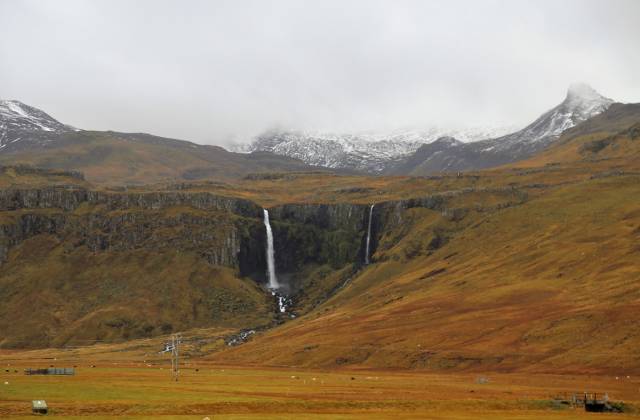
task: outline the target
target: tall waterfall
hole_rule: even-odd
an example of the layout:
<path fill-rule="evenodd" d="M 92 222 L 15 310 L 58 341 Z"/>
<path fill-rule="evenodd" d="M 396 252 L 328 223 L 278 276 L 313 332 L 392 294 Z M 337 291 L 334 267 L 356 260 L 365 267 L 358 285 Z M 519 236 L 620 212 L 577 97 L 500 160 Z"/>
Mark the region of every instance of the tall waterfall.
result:
<path fill-rule="evenodd" d="M 374 207 L 374 204 L 370 205 L 368 224 L 366 243 L 365 254 L 365 265 L 371 264 L 370 263 L 370 244 L 371 234 L 372 220 L 372 216 Z"/>
<path fill-rule="evenodd" d="M 274 251 L 273 236 L 272 230 L 270 225 L 269 216 L 268 210 L 263 209 L 264 213 L 264 224 L 266 229 L 267 237 L 266 258 L 267 256 L 267 268 L 268 286 L 271 290 L 279 288 L 279 284 L 277 280 L 275 269 Z"/>

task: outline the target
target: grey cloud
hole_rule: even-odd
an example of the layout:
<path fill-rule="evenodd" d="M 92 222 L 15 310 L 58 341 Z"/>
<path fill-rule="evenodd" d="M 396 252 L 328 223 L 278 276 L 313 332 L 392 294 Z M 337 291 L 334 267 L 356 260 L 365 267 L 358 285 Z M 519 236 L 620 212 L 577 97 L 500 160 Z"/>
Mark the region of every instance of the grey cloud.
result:
<path fill-rule="evenodd" d="M 378 130 L 411 126 L 524 124 L 561 100 L 569 83 L 583 80 L 613 99 L 631 102 L 639 100 L 640 47 L 640 2 L 634 0 L 590 1 L 393 1 L 144 1 L 104 0 L 16 1 L 0 0 L 0 97 L 18 99 L 46 110 L 64 122 L 83 128 L 146 132 L 219 145 L 233 138 L 244 138 L 274 126 L 329 130 Z"/>

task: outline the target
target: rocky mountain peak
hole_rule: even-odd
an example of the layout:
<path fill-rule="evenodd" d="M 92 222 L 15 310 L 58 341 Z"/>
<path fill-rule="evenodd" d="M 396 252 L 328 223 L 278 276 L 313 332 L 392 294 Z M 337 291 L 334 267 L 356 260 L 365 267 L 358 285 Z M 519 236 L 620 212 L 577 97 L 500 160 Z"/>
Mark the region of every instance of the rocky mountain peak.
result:
<path fill-rule="evenodd" d="M 25 129 L 29 129 L 47 131 L 63 131 L 72 129 L 73 128 L 61 123 L 43 111 L 25 104 L 16 100 L 0 100 L 0 122 L 7 124 L 11 124 Z"/>
<path fill-rule="evenodd" d="M 72 127 L 64 124 L 58 121 L 43 111 L 25 104 L 16 100 L 0 100 L 0 150 L 8 146 L 19 141 L 32 141 L 35 137 L 41 142 L 45 141 L 47 135 L 61 133 L 76 130 Z"/>
<path fill-rule="evenodd" d="M 558 137 L 566 130 L 588 119 L 605 111 L 614 101 L 603 96 L 590 86 L 583 83 L 575 83 L 570 86 L 564 101 L 541 116 L 531 124 L 520 131 L 497 140 L 496 150 L 514 149 L 520 151 L 527 149 L 527 153 L 533 152 L 529 145 L 539 143 L 544 146 L 554 139 Z M 540 149 L 536 145 L 534 149 Z"/>
<path fill-rule="evenodd" d="M 605 110 L 615 101 L 602 95 L 590 86 L 583 83 L 577 83 L 570 85 L 565 100 L 561 104 L 569 110 L 578 114 L 579 116 L 588 118 Z"/>

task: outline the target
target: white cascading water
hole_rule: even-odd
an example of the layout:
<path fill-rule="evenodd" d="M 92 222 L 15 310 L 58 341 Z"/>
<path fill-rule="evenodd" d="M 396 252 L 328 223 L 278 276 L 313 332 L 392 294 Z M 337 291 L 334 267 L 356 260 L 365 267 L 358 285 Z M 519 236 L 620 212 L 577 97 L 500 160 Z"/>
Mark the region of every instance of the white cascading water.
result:
<path fill-rule="evenodd" d="M 277 296 L 278 302 L 278 306 L 280 314 L 281 313 L 285 313 L 287 308 L 286 299 L 284 296 Z"/>
<path fill-rule="evenodd" d="M 268 287 L 273 290 L 277 289 L 280 287 L 276 276 L 274 254 L 273 233 L 270 225 L 269 216 L 268 210 L 263 209 L 264 213 L 264 224 L 266 229 L 267 237 L 267 245 L 266 249 L 267 265 Z"/>
<path fill-rule="evenodd" d="M 370 263 L 370 245 L 371 233 L 372 221 L 372 217 L 374 206 L 374 204 L 372 204 L 369 211 L 368 228 L 366 241 L 365 256 L 365 265 L 369 265 Z"/>

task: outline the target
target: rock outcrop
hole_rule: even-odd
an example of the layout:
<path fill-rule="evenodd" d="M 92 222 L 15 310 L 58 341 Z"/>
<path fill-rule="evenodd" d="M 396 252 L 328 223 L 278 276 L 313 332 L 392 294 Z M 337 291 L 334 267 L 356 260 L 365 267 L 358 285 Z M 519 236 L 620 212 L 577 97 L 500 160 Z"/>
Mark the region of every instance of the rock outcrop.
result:
<path fill-rule="evenodd" d="M 4 211 L 5 217 L 0 226 L 0 261 L 5 261 L 10 248 L 35 235 L 46 234 L 55 236 L 59 241 L 87 247 L 94 252 L 108 249 L 121 251 L 142 248 L 172 248 L 197 252 L 211 264 L 232 267 L 261 281 L 265 268 L 264 245 L 265 239 L 261 208 L 251 201 L 206 193 L 170 192 L 108 192 L 69 188 L 0 190 L 0 211 Z M 293 273 L 308 264 L 327 264 L 335 268 L 350 264 L 361 264 L 364 260 L 364 250 L 370 205 L 340 203 L 336 204 L 286 204 L 270 209 L 275 238 L 276 258 L 279 271 Z M 402 223 L 404 211 L 411 208 L 420 207 L 440 212 L 447 217 L 458 217 L 465 210 L 455 206 L 455 199 L 466 194 L 482 193 L 502 196 L 503 203 L 517 203 L 526 200 L 526 193 L 510 188 L 495 189 L 468 189 L 403 200 L 376 203 L 372 216 L 372 252 L 380 235 Z"/>

